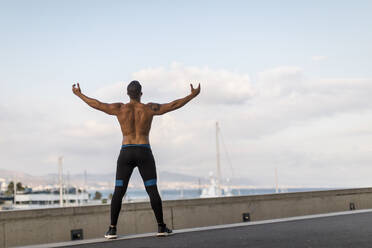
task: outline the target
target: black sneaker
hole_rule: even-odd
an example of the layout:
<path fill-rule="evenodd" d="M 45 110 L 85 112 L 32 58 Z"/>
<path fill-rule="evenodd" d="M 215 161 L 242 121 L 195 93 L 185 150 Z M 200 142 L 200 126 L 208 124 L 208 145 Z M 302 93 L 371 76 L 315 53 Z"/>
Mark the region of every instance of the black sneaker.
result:
<path fill-rule="evenodd" d="M 159 224 L 158 227 L 158 231 L 157 236 L 159 237 L 163 237 L 168 236 L 173 234 L 172 230 L 168 229 L 165 224 Z"/>
<path fill-rule="evenodd" d="M 117 233 L 116 235 L 117 230 L 116 227 L 114 227 L 110 226 L 108 231 L 106 233 L 104 237 L 107 239 L 116 239 L 117 237 Z"/>

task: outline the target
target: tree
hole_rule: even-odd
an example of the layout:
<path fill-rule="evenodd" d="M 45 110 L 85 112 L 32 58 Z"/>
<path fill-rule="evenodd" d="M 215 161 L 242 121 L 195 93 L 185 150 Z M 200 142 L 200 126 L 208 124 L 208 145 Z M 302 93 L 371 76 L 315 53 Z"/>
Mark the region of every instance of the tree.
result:
<path fill-rule="evenodd" d="M 112 200 L 113 194 L 111 192 L 108 197 L 108 199 Z"/>
<path fill-rule="evenodd" d="M 16 184 L 17 190 L 18 191 L 24 191 L 25 189 L 25 187 L 21 184 L 23 183 L 19 182 Z"/>
<path fill-rule="evenodd" d="M 102 198 L 102 194 L 98 191 L 96 191 L 95 194 L 94 198 L 92 199 L 96 200 L 100 200 Z"/>
<path fill-rule="evenodd" d="M 13 195 L 14 193 L 14 183 L 12 180 L 8 185 L 7 189 L 5 193 L 7 195 Z M 21 184 L 23 183 L 19 182 L 16 184 L 17 190 L 18 191 L 24 191 L 25 189 L 25 187 Z"/>

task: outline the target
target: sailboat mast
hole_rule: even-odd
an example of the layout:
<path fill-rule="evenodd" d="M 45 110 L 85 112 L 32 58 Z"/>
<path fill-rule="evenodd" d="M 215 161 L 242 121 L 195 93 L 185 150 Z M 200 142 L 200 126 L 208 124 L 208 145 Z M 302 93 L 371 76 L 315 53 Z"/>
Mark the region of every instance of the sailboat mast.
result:
<path fill-rule="evenodd" d="M 217 165 L 217 182 L 218 192 L 218 196 L 221 196 L 221 176 L 220 159 L 219 141 L 219 126 L 217 121 L 216 123 L 216 147 Z"/>
<path fill-rule="evenodd" d="M 62 164 L 63 158 L 61 155 L 58 159 L 59 176 L 59 198 L 60 206 L 63 207 L 63 166 Z"/>
<path fill-rule="evenodd" d="M 278 180 L 278 172 L 276 167 L 275 170 L 275 183 L 276 193 L 279 193 Z"/>

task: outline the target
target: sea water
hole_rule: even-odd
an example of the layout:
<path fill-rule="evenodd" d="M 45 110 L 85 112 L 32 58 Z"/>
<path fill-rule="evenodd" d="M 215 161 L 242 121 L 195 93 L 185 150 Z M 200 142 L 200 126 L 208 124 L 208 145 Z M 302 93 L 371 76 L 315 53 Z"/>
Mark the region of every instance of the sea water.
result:
<path fill-rule="evenodd" d="M 200 198 L 201 190 L 197 189 L 167 189 L 163 190 L 159 190 L 162 200 L 170 200 L 189 199 Z M 276 193 L 276 188 L 242 188 L 240 189 L 232 189 L 231 192 L 233 196 L 237 196 L 270 194 Z M 149 199 L 145 190 L 143 189 L 128 189 L 125 196 L 125 200 L 130 201 L 146 201 Z M 280 190 L 279 193 L 304 192 L 309 191 L 330 190 L 335 188 L 289 188 L 284 190 Z M 113 194 L 113 189 L 106 189 L 102 190 L 89 190 L 92 198 L 96 191 L 98 191 L 102 194 L 102 198 L 105 199 L 109 198 L 109 194 Z"/>

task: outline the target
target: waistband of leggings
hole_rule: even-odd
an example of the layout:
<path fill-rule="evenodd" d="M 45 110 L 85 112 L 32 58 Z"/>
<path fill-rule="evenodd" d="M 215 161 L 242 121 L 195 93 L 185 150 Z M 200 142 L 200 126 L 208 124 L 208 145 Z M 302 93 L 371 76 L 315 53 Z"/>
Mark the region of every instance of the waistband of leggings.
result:
<path fill-rule="evenodd" d="M 122 145 L 121 148 L 122 149 L 124 149 L 128 147 L 142 147 L 146 148 L 151 149 L 151 148 L 150 144 L 124 144 L 126 145 Z"/>

